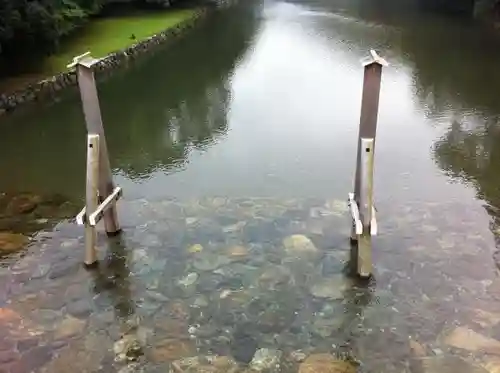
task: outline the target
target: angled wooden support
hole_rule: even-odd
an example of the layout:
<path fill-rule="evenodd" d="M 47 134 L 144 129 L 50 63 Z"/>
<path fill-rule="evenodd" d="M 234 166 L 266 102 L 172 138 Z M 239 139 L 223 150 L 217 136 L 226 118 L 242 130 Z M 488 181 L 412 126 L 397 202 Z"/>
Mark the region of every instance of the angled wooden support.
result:
<path fill-rule="evenodd" d="M 381 80 L 382 68 L 389 64 L 372 49 L 369 58 L 363 61 L 364 71 L 364 78 L 358 141 L 354 187 L 354 193 L 350 193 L 348 197 L 352 219 L 351 239 L 355 245 L 352 249 L 356 251 L 352 256 L 356 261 L 355 265 L 358 276 L 366 278 L 372 275 L 372 252 L 371 237 L 377 234 L 378 229 L 375 212 L 373 192 L 374 157 Z"/>
<path fill-rule="evenodd" d="M 116 187 L 111 195 L 108 196 L 105 200 L 100 203 L 99 188 L 100 136 L 95 134 L 89 134 L 87 137 L 87 156 L 86 179 L 86 205 L 76 217 L 77 223 L 85 226 L 85 254 L 84 263 L 87 267 L 91 267 L 97 263 L 97 257 L 96 242 L 97 238 L 96 231 L 96 226 L 99 221 L 103 217 L 106 210 L 114 207 L 116 202 L 122 196 L 122 191 L 120 187 Z M 87 211 L 92 212 L 88 216 Z"/>
<path fill-rule="evenodd" d="M 95 248 L 91 255 L 90 243 L 94 242 L 93 246 L 95 247 L 95 225 L 103 217 L 106 233 L 110 235 L 116 235 L 121 231 L 118 220 L 115 203 L 121 195 L 121 188 L 115 188 L 112 177 L 112 173 L 108 153 L 94 73 L 94 68 L 100 60 L 93 58 L 88 52 L 74 58 L 67 68 L 75 68 L 81 97 L 88 135 L 87 164 L 87 176 L 86 207 L 76 216 L 77 223 L 86 226 L 86 244 L 88 255 L 85 260 L 86 265 L 90 265 L 92 260 L 96 261 Z M 94 233 L 90 234 L 91 228 Z"/>
<path fill-rule="evenodd" d="M 114 208 L 116 202 L 122 195 L 122 189 L 119 187 L 115 187 L 114 191 L 95 209 L 93 213 L 89 215 L 89 224 L 92 226 L 96 226 L 98 222 L 102 219 L 106 211 L 110 209 Z"/>
<path fill-rule="evenodd" d="M 103 217 L 106 210 L 113 207 L 116 202 L 122 197 L 123 193 L 121 187 L 115 187 L 113 193 L 107 197 L 104 201 L 99 204 L 93 213 L 92 212 L 88 218 L 87 215 L 87 209 L 85 205 L 76 217 L 76 221 L 78 225 L 84 225 L 88 222 L 91 226 L 96 226 Z"/>

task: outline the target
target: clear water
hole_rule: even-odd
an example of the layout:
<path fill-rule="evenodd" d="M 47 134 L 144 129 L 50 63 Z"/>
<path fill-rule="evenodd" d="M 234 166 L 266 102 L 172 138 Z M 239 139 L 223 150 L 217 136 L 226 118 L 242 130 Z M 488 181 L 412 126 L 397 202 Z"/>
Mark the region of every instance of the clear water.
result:
<path fill-rule="evenodd" d="M 450 343 L 449 335 L 459 327 L 471 329 L 491 342 L 500 335 L 494 315 L 498 315 L 498 282 L 494 260 L 497 211 L 500 206 L 496 168 L 500 103 L 495 92 L 499 55 L 495 37 L 468 23 L 424 14 L 380 10 L 366 2 L 317 1 L 251 2 L 223 11 L 171 47 L 99 82 L 102 110 L 116 182 L 126 191 L 118 212 L 125 231 L 117 240 L 100 237 L 101 266 L 92 273 L 82 269 L 83 230 L 68 220 L 36 235 L 25 256 L 8 258 L 0 272 L 0 343 L 0 369 L 11 372 L 31 371 L 62 372 L 70 361 L 76 370 L 109 372 L 122 369 L 166 372 L 173 360 L 210 354 L 237 357 L 261 347 L 283 351 L 282 371 L 296 371 L 294 350 L 309 354 L 325 352 L 358 360 L 362 372 L 445 372 L 459 356 L 461 369 L 472 371 L 472 365 L 490 363 L 498 349 Z M 28 190 L 41 194 L 60 193 L 81 204 L 84 190 L 85 134 L 78 93 L 70 92 L 57 103 L 35 107 L 3 119 L 0 153 L 1 188 L 8 191 Z M 380 234 L 374 242 L 375 277 L 369 284 L 359 283 L 342 274 L 349 255 L 349 216 L 344 202 L 352 187 L 362 80 L 360 60 L 372 46 L 392 63 L 383 73 L 376 157 L 376 195 Z M 133 366 L 115 360 L 114 344 L 124 334 L 139 335 L 145 352 Z M 299 233 L 309 237 L 319 252 L 306 259 L 285 247 L 286 237 Z M 422 354 L 436 364 L 414 364 Z M 414 340 L 423 347 L 416 353 Z"/>

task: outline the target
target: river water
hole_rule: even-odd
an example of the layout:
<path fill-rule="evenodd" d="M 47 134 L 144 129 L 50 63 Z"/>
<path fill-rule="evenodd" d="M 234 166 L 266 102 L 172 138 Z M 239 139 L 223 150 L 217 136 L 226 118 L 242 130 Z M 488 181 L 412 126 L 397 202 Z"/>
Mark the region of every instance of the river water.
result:
<path fill-rule="evenodd" d="M 373 1 L 267 1 L 245 2 L 220 12 L 171 46 L 99 81 L 101 105 L 116 183 L 125 189 L 118 211 L 125 232 L 116 240 L 99 237 L 101 266 L 91 273 L 80 267 L 83 255 L 83 230 L 66 219 L 34 236 L 25 255 L 7 258 L 0 270 L 0 372 L 64 372 L 69 364 L 77 371 L 166 372 L 171 363 L 183 371 L 227 371 L 216 364 L 206 367 L 199 360 L 178 360 L 212 354 L 234 358 L 242 370 L 259 347 L 272 363 L 254 362 L 253 370 L 295 372 L 303 357 L 325 352 L 357 364 L 361 372 L 488 372 L 499 368 L 500 336 L 500 285 L 494 261 L 499 203 L 500 110 L 497 37 L 468 21 L 373 5 Z M 84 194 L 85 128 L 78 94 L 74 90 L 52 104 L 41 104 L 3 119 L 0 143 L 0 189 L 11 192 L 58 193 L 81 203 Z M 349 251 L 349 215 L 345 201 L 352 188 L 363 73 L 360 61 L 373 47 L 391 63 L 383 72 L 375 169 L 375 195 L 380 233 L 374 241 L 375 277 L 366 285 L 344 275 Z M 120 337 L 141 344 L 143 354 L 134 362 L 120 361 Z M 313 366 L 316 372 L 336 373 L 321 365 Z"/>

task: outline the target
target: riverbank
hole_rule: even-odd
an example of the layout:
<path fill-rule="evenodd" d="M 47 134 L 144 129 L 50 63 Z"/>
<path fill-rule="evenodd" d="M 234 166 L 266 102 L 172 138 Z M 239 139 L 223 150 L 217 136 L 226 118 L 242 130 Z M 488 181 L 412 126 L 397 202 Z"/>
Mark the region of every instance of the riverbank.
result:
<path fill-rule="evenodd" d="M 112 70 L 168 41 L 177 38 L 193 27 L 208 14 L 209 8 L 193 8 L 195 9 L 172 10 L 154 13 L 144 13 L 123 17 L 111 18 L 95 21 L 86 32 L 74 38 L 57 54 L 49 57 L 42 64 L 42 72 L 35 74 L 29 74 L 25 77 L 13 77 L 16 88 L 0 94 L 0 115 L 8 113 L 28 103 L 36 101 L 53 100 L 66 88 L 77 85 L 75 70 L 66 70 L 65 66 L 69 63 L 74 56 L 90 50 L 94 57 L 102 58 L 96 69 L 98 73 Z"/>
<path fill-rule="evenodd" d="M 161 32 L 183 23 L 196 16 L 197 9 L 181 9 L 179 10 L 153 11 L 141 12 L 122 16 L 106 17 L 93 21 L 87 28 L 86 32 L 79 34 L 67 41 L 60 52 L 49 57 L 47 63 L 47 70 L 53 69 L 52 73 L 64 72 L 68 63 L 75 56 L 80 54 L 86 50 L 91 51 L 93 56 L 97 58 L 102 58 L 114 52 L 126 49 L 141 41 Z"/>

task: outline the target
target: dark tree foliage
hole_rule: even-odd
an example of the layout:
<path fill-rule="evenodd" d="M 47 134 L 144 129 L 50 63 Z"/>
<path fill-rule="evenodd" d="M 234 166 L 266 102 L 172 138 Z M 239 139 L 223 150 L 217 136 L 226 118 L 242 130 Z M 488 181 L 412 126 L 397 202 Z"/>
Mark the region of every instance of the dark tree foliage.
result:
<path fill-rule="evenodd" d="M 168 0 L 0 0 L 0 56 L 16 55 L 20 52 L 35 48 L 44 49 L 57 46 L 60 38 L 68 34 L 87 20 L 89 16 L 99 13 L 103 6 L 110 3 L 129 3 L 133 2 L 156 3 L 160 5 L 170 4 Z"/>

